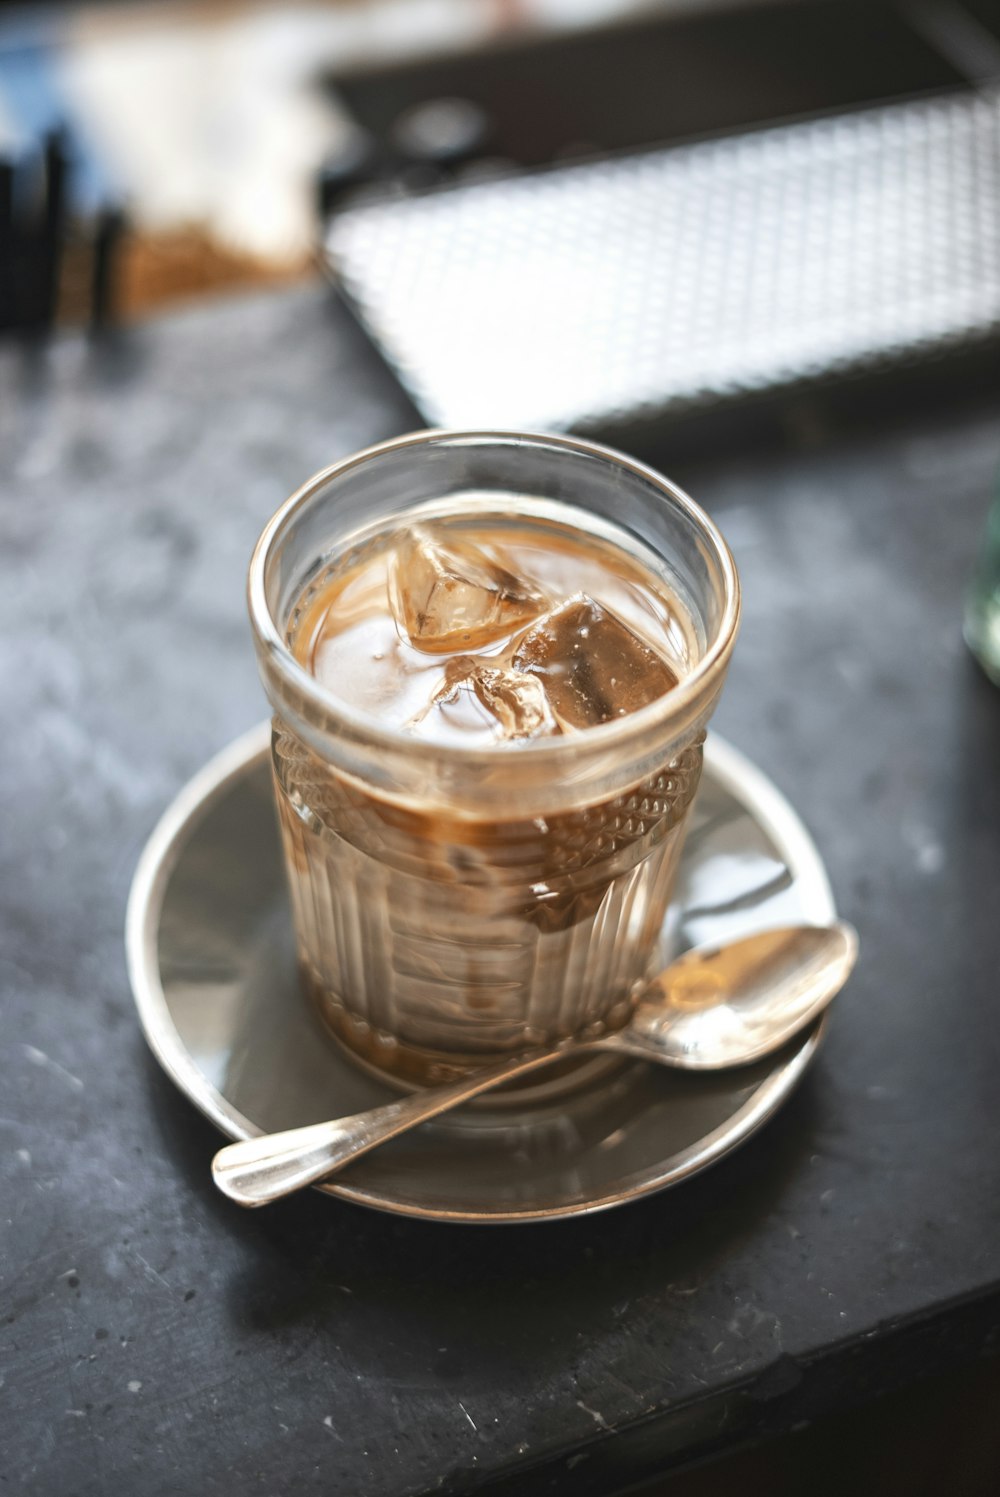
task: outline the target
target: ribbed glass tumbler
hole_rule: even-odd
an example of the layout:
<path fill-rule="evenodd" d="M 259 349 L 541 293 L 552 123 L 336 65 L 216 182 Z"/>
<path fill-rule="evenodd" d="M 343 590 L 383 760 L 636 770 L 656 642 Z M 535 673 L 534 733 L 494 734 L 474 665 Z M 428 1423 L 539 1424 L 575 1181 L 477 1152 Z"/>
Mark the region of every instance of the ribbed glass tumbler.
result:
<path fill-rule="evenodd" d="M 273 767 L 302 975 L 330 1028 L 360 1059 L 397 1079 L 435 1082 L 500 1055 L 622 1023 L 653 962 L 680 855 L 685 819 L 700 777 L 705 727 L 719 697 L 739 622 L 739 588 L 732 557 L 714 524 L 682 491 L 648 468 L 602 446 L 569 438 L 508 433 L 422 432 L 371 448 L 318 474 L 282 507 L 264 530 L 251 563 L 248 600 L 262 678 L 273 709 Z M 294 650 L 296 623 L 340 555 L 405 513 L 464 498 L 498 508 L 524 501 L 570 503 L 599 526 L 615 525 L 652 557 L 690 621 L 692 657 L 678 687 L 632 714 L 581 733 L 479 747 L 425 741 L 340 701 L 299 663 Z"/>

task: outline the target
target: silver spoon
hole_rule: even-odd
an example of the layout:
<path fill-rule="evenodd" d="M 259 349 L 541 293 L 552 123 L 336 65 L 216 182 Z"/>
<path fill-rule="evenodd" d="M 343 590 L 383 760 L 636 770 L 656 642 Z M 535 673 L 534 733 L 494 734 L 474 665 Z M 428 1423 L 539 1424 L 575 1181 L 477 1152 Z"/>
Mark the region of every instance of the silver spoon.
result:
<path fill-rule="evenodd" d="M 748 1064 L 778 1049 L 822 1011 L 846 982 L 856 959 L 859 938 L 851 925 L 840 922 L 828 927 L 796 926 L 767 931 L 721 946 L 690 951 L 668 966 L 644 991 L 626 1027 L 595 1039 L 568 1038 L 554 1047 L 519 1054 L 457 1080 L 348 1117 L 237 1142 L 221 1149 L 211 1163 L 215 1183 L 228 1197 L 247 1207 L 261 1206 L 330 1176 L 352 1160 L 420 1124 L 494 1087 L 581 1051 L 607 1050 L 686 1070 L 716 1070 Z"/>

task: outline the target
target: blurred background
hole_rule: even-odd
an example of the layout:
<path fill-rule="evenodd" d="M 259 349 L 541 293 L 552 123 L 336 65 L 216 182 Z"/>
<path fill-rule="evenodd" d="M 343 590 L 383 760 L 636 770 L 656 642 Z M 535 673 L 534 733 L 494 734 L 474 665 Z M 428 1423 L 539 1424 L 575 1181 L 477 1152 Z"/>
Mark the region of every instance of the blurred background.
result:
<path fill-rule="evenodd" d="M 677 451 L 777 436 L 817 440 L 844 408 L 852 418 L 994 384 L 1000 331 L 1000 0 L 320 0 L 291 4 L 154 0 L 97 4 L 0 4 L 0 339 L 75 325 L 99 333 L 195 300 L 324 277 L 334 282 L 409 400 L 413 424 L 579 430 L 671 464 Z M 988 554 L 966 632 L 991 672 L 1000 675 L 1000 555 Z"/>
<path fill-rule="evenodd" d="M 454 167 L 500 151 L 523 163 L 586 148 L 623 96 L 611 99 L 585 75 L 570 118 L 563 119 L 559 100 L 531 99 L 532 117 L 522 117 L 515 75 L 497 92 L 491 62 L 503 54 L 501 76 L 524 65 L 513 48 L 581 34 L 631 19 L 714 9 L 684 0 L 337 0 L 309 4 L 169 3 L 22 5 L 0 0 L 0 156 L 5 176 L 21 179 L 20 200 L 37 195 L 45 137 L 58 130 L 71 168 L 65 194 L 67 244 L 59 277 L 56 317 L 66 322 L 86 319 L 95 242 L 108 234 L 108 219 L 127 216 L 129 233 L 115 253 L 115 309 L 126 318 L 206 290 L 304 275 L 315 263 L 318 209 L 341 189 L 366 179 L 416 188 L 412 157 Z M 446 118 L 406 121 L 407 105 L 439 101 L 441 91 L 472 100 L 466 116 Z M 648 139 L 664 133 L 653 113 Z M 636 143 L 631 121 L 623 143 Z"/>
<path fill-rule="evenodd" d="M 712 414 L 829 383 L 877 381 L 960 357 L 973 366 L 992 356 L 1000 323 L 1000 243 L 997 160 L 1000 119 L 1000 0 L 329 0 L 309 4 L 159 3 L 0 6 L 0 329 L 131 321 L 190 298 L 325 273 L 336 279 L 426 421 L 579 429 L 629 437 L 681 415 Z"/>

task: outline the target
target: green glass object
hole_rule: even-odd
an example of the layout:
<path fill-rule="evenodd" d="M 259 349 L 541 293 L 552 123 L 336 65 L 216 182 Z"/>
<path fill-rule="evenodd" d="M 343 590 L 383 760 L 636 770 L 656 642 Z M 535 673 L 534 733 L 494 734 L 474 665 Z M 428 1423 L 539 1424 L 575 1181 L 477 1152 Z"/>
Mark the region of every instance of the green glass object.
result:
<path fill-rule="evenodd" d="M 967 644 L 991 679 L 1000 686 L 1000 492 L 989 511 L 983 544 L 966 600 L 964 631 Z"/>

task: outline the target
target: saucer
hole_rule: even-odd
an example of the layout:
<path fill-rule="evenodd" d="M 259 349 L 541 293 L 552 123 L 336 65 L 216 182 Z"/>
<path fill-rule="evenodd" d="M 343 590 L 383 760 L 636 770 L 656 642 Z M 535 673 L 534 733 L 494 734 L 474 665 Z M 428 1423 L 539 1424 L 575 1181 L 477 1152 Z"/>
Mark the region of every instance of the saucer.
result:
<path fill-rule="evenodd" d="M 137 867 L 129 902 L 126 936 L 129 971 L 143 1029 L 153 1052 L 174 1083 L 232 1140 L 347 1115 L 393 1100 L 399 1093 L 351 1062 L 300 991 L 270 776 L 268 723 L 260 725 L 213 759 L 180 793 L 155 830 Z M 689 1074 L 638 1061 L 600 1070 L 571 1094 L 539 1090 L 515 1106 L 458 1109 L 380 1148 L 317 1189 L 375 1208 L 408 1216 L 463 1222 L 505 1222 L 558 1218 L 605 1209 L 672 1185 L 702 1170 L 746 1140 L 787 1098 L 817 1053 L 823 1022 L 763 1062 L 728 1072 Z M 830 922 L 837 917 L 827 877 L 815 846 L 793 809 L 762 773 L 714 734 L 706 745 L 705 762 L 664 941 L 664 959 L 690 946 L 725 941 L 771 925 Z"/>

